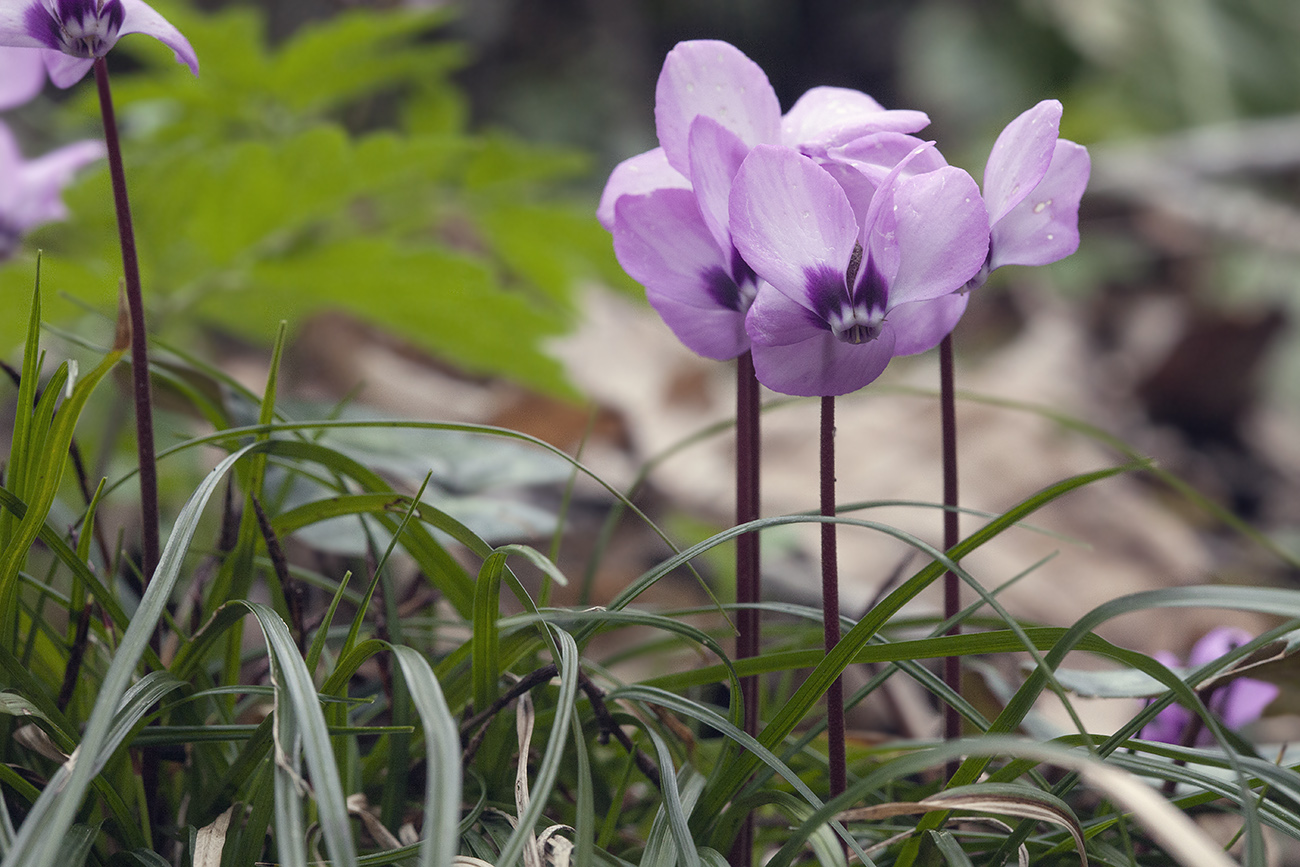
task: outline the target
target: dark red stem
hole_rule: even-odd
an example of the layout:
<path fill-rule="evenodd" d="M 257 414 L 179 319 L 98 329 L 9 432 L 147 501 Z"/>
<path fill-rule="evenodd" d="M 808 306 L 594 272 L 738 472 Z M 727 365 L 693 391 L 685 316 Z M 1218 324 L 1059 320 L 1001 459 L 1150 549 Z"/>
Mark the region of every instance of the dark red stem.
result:
<path fill-rule="evenodd" d="M 951 333 L 944 337 L 940 345 L 940 382 L 944 515 L 944 549 L 950 550 L 959 542 L 957 453 L 954 384 L 954 367 L 952 338 Z M 944 617 L 949 620 L 960 611 L 960 583 L 957 575 L 949 570 L 944 577 Z M 944 658 L 944 681 L 957 695 L 961 694 L 961 678 L 960 657 L 950 656 Z M 956 708 L 950 705 L 944 705 L 945 739 L 954 740 L 961 738 L 961 717 Z M 954 623 L 948 631 L 948 635 L 961 634 L 960 624 Z"/>
<path fill-rule="evenodd" d="M 126 296 L 132 330 L 131 351 L 142 518 L 142 555 L 141 573 L 146 587 L 152 577 L 159 558 L 159 516 L 151 394 L 148 364 L 145 318 L 138 261 L 120 144 L 110 89 L 108 69 L 103 57 L 95 59 L 94 65 L 118 225 Z"/>
<path fill-rule="evenodd" d="M 825 652 L 829 654 L 840 641 L 840 623 L 836 534 L 837 524 L 825 521 L 821 524 L 822 584 Z M 832 798 L 843 792 L 847 786 L 844 705 L 842 679 L 837 677 L 828 690 L 826 696 L 830 794 Z M 835 494 L 834 397 L 821 397 L 820 453 L 820 502 L 822 517 L 834 517 L 836 502 Z"/>
<path fill-rule="evenodd" d="M 738 525 L 756 520 L 760 513 L 760 441 L 759 384 L 755 376 L 752 355 L 746 351 L 737 361 L 736 521 Z M 754 606 L 760 599 L 760 550 L 758 533 L 748 533 L 737 538 L 736 561 L 737 600 L 738 604 L 736 658 L 757 657 L 760 647 L 760 615 Z M 744 731 L 756 737 L 759 727 L 759 681 L 755 675 L 741 679 L 741 693 L 744 705 Z M 751 815 L 746 817 L 731 851 L 729 861 L 732 867 L 750 867 L 753 859 L 754 823 Z"/>

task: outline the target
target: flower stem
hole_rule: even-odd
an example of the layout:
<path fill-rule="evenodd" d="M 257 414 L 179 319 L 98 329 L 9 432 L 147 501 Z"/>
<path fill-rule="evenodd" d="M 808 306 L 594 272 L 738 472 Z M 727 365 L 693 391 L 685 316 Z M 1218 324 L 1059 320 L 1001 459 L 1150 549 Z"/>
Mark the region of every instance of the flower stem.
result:
<path fill-rule="evenodd" d="M 959 542 L 957 457 L 952 334 L 948 333 L 940 343 L 940 386 L 944 512 L 944 548 L 949 551 Z M 949 570 L 944 577 L 944 617 L 949 620 L 960 611 L 960 583 L 957 575 Z M 944 658 L 944 681 L 957 695 L 961 694 L 961 678 L 960 657 L 950 656 Z M 955 740 L 961 738 L 961 716 L 953 705 L 944 706 L 945 740 Z M 961 632 L 961 624 L 955 622 L 946 634 L 955 636 Z"/>
<path fill-rule="evenodd" d="M 146 587 L 153 574 L 159 557 L 159 516 L 153 424 L 145 319 L 138 260 L 119 138 L 111 95 L 106 61 L 102 57 L 95 60 L 94 65 L 118 225 L 126 296 L 131 324 L 131 352 L 141 503 L 142 535 L 141 573 Z"/>
<path fill-rule="evenodd" d="M 752 355 L 748 351 L 737 359 L 736 523 L 741 525 L 759 518 L 760 445 L 759 385 L 754 372 Z M 760 600 L 760 562 L 759 534 L 748 533 L 738 537 L 736 543 L 737 627 L 736 658 L 757 657 L 760 647 L 760 615 L 754 604 Z M 757 737 L 759 724 L 759 681 L 755 675 L 741 679 L 741 694 L 744 706 L 744 731 Z M 748 815 L 731 850 L 729 861 L 732 867 L 749 867 L 753 859 L 754 826 L 753 815 Z"/>
<path fill-rule="evenodd" d="M 822 583 L 825 652 L 829 654 L 840 641 L 840 622 L 836 534 L 837 524 L 825 521 L 821 526 Z M 830 797 L 836 797 L 847 787 L 844 705 L 842 678 L 837 677 L 826 692 Z M 835 398 L 824 396 L 821 401 L 820 452 L 820 501 L 822 517 L 835 517 L 835 483 L 834 416 Z"/>

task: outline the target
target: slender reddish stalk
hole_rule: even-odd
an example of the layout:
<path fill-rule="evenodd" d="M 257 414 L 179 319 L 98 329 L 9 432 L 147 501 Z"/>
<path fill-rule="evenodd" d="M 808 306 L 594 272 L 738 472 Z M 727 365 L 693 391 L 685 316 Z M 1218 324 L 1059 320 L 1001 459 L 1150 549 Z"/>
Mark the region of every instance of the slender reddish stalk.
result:
<path fill-rule="evenodd" d="M 141 499 L 142 535 L 142 577 L 147 587 L 159 560 L 159 514 L 151 395 L 147 352 L 145 318 L 137 254 L 120 144 L 110 89 L 108 69 L 103 57 L 95 59 L 94 70 L 99 98 L 119 232 L 125 288 L 132 330 L 131 343 L 132 370 Z"/>
<path fill-rule="evenodd" d="M 944 548 L 949 551 L 959 542 L 958 511 L 958 489 L 953 347 L 951 333 L 944 337 L 940 345 L 940 384 L 944 510 Z M 944 577 L 944 619 L 953 618 L 960 611 L 960 583 L 957 575 L 949 570 Z M 961 694 L 961 678 L 960 657 L 950 656 L 944 658 L 944 682 L 957 694 Z M 961 738 L 961 718 L 956 708 L 950 705 L 944 705 L 945 739 L 954 740 Z M 960 623 L 954 623 L 948 631 L 948 635 L 961 634 Z"/>
<path fill-rule="evenodd" d="M 741 525 L 759 518 L 760 441 L 759 385 L 754 373 L 752 355 L 747 352 L 737 359 L 736 523 Z M 748 533 L 737 538 L 736 557 L 737 600 L 738 604 L 736 658 L 757 657 L 760 647 L 760 615 L 753 605 L 760 600 L 760 551 L 758 533 Z M 746 733 L 757 736 L 759 726 L 759 683 L 756 675 L 741 679 L 741 693 L 745 709 L 744 728 Z M 753 858 L 754 824 L 751 814 L 745 820 L 730 853 L 729 861 L 732 867 L 750 867 Z"/>
<path fill-rule="evenodd" d="M 840 641 L 840 622 L 836 533 L 837 524 L 825 521 L 821 527 L 822 583 L 825 652 L 829 654 Z M 844 791 L 847 785 L 844 706 L 842 679 L 837 677 L 826 693 L 830 796 L 835 797 Z M 834 397 L 821 397 L 820 453 L 820 496 L 821 514 L 825 517 L 835 517 L 835 498 Z"/>

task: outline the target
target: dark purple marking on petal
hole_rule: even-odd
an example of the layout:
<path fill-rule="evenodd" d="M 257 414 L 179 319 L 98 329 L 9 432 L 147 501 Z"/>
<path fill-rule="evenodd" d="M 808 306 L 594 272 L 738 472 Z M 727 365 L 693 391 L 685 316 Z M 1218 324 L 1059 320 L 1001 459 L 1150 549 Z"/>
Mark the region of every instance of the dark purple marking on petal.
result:
<path fill-rule="evenodd" d="M 830 330 L 830 322 L 833 317 L 839 316 L 849 299 L 845 274 L 827 265 L 821 265 L 804 269 L 806 296 L 810 303 L 810 308 L 814 315 L 810 320 L 818 323 L 820 327 Z"/>
<path fill-rule="evenodd" d="M 732 278 L 738 287 L 749 287 L 752 301 L 753 289 L 757 286 L 758 278 L 755 272 L 743 258 L 737 248 L 733 245 L 732 249 L 731 266 Z"/>
<path fill-rule="evenodd" d="M 876 264 L 872 255 L 868 253 L 864 263 L 860 270 L 860 277 L 853 291 L 852 304 L 854 308 L 872 313 L 886 311 L 888 307 L 889 286 Z"/>
<path fill-rule="evenodd" d="M 35 2 L 24 11 L 24 19 L 27 31 L 30 36 L 40 41 L 52 49 L 63 51 L 62 32 L 57 22 L 47 8 L 41 2 Z"/>
<path fill-rule="evenodd" d="M 16 226 L 0 216 L 0 263 L 9 258 L 18 250 L 21 239 L 21 233 Z"/>
<path fill-rule="evenodd" d="M 27 24 L 32 35 L 55 49 L 72 56 L 89 59 L 103 56 L 116 42 L 125 18 L 125 8 L 121 0 L 56 0 L 53 15 L 42 7 L 39 11 L 47 20 L 39 25 L 31 7 L 27 13 Z M 43 29 L 39 30 L 32 29 L 38 26 Z"/>
<path fill-rule="evenodd" d="M 706 270 L 701 276 L 705 291 L 710 298 L 720 307 L 742 313 L 748 305 L 742 302 L 741 292 L 735 280 L 721 267 L 713 267 Z"/>

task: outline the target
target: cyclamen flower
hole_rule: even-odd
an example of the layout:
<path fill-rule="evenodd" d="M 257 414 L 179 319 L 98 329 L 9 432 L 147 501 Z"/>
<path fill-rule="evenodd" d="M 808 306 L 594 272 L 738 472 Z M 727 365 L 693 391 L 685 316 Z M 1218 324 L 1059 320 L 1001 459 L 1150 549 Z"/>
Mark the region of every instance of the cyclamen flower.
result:
<path fill-rule="evenodd" d="M 0 110 L 7 110 L 24 104 L 36 96 L 44 86 L 47 75 L 42 52 L 22 48 L 0 47 Z"/>
<path fill-rule="evenodd" d="M 836 396 L 854 391 L 878 377 L 893 356 L 925 351 L 938 343 L 964 311 L 967 296 L 957 292 L 980 268 L 987 258 L 989 235 L 987 214 L 974 181 L 965 171 L 949 166 L 907 176 L 911 161 L 933 159 L 927 143 L 894 166 L 865 204 L 859 195 L 852 201 L 839 181 L 812 159 L 789 148 L 762 146 L 753 149 L 736 176 L 730 200 L 731 229 L 741 255 L 771 287 L 759 292 L 746 319 L 757 377 L 767 387 L 794 396 Z"/>
<path fill-rule="evenodd" d="M 177 62 L 187 65 L 194 74 L 198 75 L 198 59 L 188 40 L 170 23 L 142 0 L 29 0 L 0 4 L 0 46 L 8 46 L 47 49 L 43 53 L 51 81 L 61 88 L 69 87 L 81 79 L 92 67 L 94 60 L 107 54 L 122 35 L 141 33 L 152 36 L 173 50 Z"/>
<path fill-rule="evenodd" d="M 743 321 L 759 288 L 759 280 L 737 251 L 729 228 L 729 203 L 732 181 L 746 155 L 758 144 L 786 144 L 818 158 L 854 138 L 881 131 L 914 132 L 929 124 L 923 112 L 886 110 L 866 94 L 846 89 L 822 87 L 809 90 L 783 118 L 776 95 L 762 69 L 731 44 L 716 41 L 682 42 L 667 55 L 656 89 L 656 124 L 660 147 L 621 162 L 611 174 L 596 214 L 614 237 L 616 254 L 627 272 L 646 287 L 648 300 L 683 343 L 700 355 L 721 360 L 735 357 L 750 348 Z"/>
<path fill-rule="evenodd" d="M 104 156 L 104 146 L 98 141 L 82 141 L 66 146 L 37 159 L 25 161 L 9 128 L 0 121 L 0 261 L 10 257 L 16 250 L 23 235 L 41 224 L 65 218 L 67 211 L 59 196 L 79 168 Z"/>
<path fill-rule="evenodd" d="M 1080 201 L 1090 175 L 1090 157 L 1085 147 L 1058 137 L 1062 106 L 1057 100 L 1044 100 L 1009 123 L 999 136 L 991 152 L 984 173 L 984 196 L 991 224 L 989 259 L 967 288 L 980 287 L 992 271 L 1005 265 L 1045 265 L 1072 254 L 1079 245 L 1078 213 Z"/>
<path fill-rule="evenodd" d="M 1238 729 L 1256 720 L 1279 693 L 1278 686 L 1259 680 L 1241 677 L 1217 687 L 1210 693 L 1207 705 L 1228 729 Z M 1195 644 L 1188 661 L 1188 668 L 1198 668 L 1225 655 L 1255 637 L 1245 630 L 1225 627 L 1212 630 Z M 1166 708 L 1140 732 L 1143 739 L 1179 744 L 1194 716 L 1190 709 L 1174 704 Z M 1163 651 L 1155 653 L 1155 658 L 1167 667 L 1178 668 L 1182 662 L 1173 654 Z M 1213 745 L 1214 739 L 1208 730 L 1201 730 L 1195 744 L 1202 746 Z"/>

